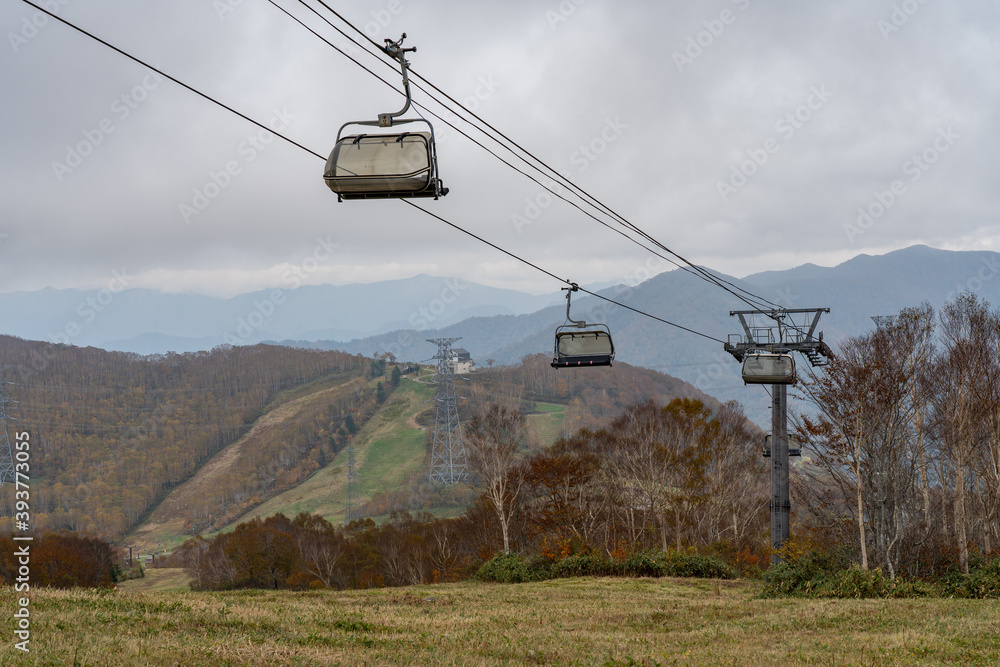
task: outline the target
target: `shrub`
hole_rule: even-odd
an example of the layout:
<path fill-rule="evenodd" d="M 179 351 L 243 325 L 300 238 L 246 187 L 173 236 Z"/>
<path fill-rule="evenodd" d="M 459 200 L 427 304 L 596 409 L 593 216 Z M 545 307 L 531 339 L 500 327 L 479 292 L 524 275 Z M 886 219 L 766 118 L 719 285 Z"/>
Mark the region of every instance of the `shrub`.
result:
<path fill-rule="evenodd" d="M 687 577 L 732 579 L 736 577 L 736 571 L 715 556 L 702 556 L 694 554 L 685 554 L 675 551 L 667 552 L 666 565 L 666 576 Z"/>
<path fill-rule="evenodd" d="M 643 577 L 661 577 L 665 575 L 667 571 L 667 558 L 665 552 L 653 551 L 646 551 L 632 554 L 623 562 L 621 569 L 624 576 Z"/>
<path fill-rule="evenodd" d="M 820 580 L 816 590 L 817 595 L 823 597 L 862 599 L 888 597 L 891 582 L 883 576 L 881 569 L 864 571 L 855 565 L 846 570 L 841 570 L 828 575 Z"/>
<path fill-rule="evenodd" d="M 920 581 L 892 580 L 885 577 L 880 569 L 865 571 L 855 565 L 845 569 L 834 557 L 816 552 L 811 552 L 801 557 L 778 565 L 764 574 L 765 586 L 761 597 L 793 596 L 843 598 L 907 598 L 932 596 L 936 591 L 933 585 Z"/>
<path fill-rule="evenodd" d="M 774 597 L 786 595 L 812 595 L 826 576 L 836 570 L 836 564 L 829 555 L 813 551 L 798 558 L 781 563 L 764 573 L 763 579 L 765 584 L 761 593 L 762 597 Z"/>
<path fill-rule="evenodd" d="M 732 579 L 737 576 L 734 569 L 715 556 L 702 556 L 695 554 L 684 554 L 674 550 L 666 552 L 656 551 L 646 551 L 630 555 L 620 566 L 619 573 L 628 576 L 639 576 L 660 577 L 665 576 Z"/>
<path fill-rule="evenodd" d="M 942 583 L 942 587 L 944 594 L 956 597 L 980 599 L 1000 597 L 1000 558 L 970 570 L 970 574 L 955 573 L 946 577 Z"/>
<path fill-rule="evenodd" d="M 528 558 L 525 564 L 529 581 L 541 581 L 553 578 L 552 569 L 553 563 L 547 558 L 541 555 L 535 555 Z"/>
<path fill-rule="evenodd" d="M 563 559 L 553 564 L 551 569 L 552 577 L 603 576 L 617 574 L 616 569 L 610 561 L 589 555 L 574 555 Z"/>
<path fill-rule="evenodd" d="M 501 552 L 482 565 L 476 574 L 476 578 L 482 581 L 501 583 L 520 583 L 532 580 L 526 561 L 520 554 Z"/>

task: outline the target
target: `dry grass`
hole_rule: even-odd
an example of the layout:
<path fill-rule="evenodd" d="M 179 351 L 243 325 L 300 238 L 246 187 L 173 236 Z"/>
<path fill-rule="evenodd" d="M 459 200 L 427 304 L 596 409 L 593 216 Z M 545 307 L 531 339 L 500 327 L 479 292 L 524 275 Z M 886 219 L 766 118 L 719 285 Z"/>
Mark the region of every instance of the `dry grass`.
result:
<path fill-rule="evenodd" d="M 959 600 L 760 600 L 753 583 L 662 579 L 566 579 L 529 584 L 493 585 L 470 582 L 406 588 L 359 591 L 278 592 L 246 591 L 222 593 L 38 591 L 32 603 L 32 654 L 25 656 L 5 645 L 0 664 L 75 664 L 290 665 L 621 665 L 936 664 L 991 665 L 1000 661 L 1000 607 L 994 602 Z M 14 595 L 9 586 L 0 593 L 0 606 L 13 611 Z"/>
<path fill-rule="evenodd" d="M 118 585 L 119 591 L 131 593 L 173 592 L 185 592 L 190 590 L 190 582 L 192 578 L 183 568 L 146 568 L 144 577 L 125 581 Z"/>

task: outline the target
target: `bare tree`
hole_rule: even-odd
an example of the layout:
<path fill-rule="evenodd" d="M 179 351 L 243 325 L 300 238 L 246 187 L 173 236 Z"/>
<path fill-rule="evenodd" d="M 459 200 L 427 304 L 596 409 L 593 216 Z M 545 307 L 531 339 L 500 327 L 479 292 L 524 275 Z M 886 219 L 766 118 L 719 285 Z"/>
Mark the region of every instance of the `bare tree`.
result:
<path fill-rule="evenodd" d="M 943 307 L 941 314 L 941 327 L 944 351 L 940 364 L 936 367 L 938 388 L 935 394 L 935 424 L 942 448 L 953 470 L 955 544 L 959 553 L 959 564 L 963 572 L 969 573 L 969 493 L 974 481 L 972 468 L 979 443 L 988 438 L 986 426 L 990 423 L 994 407 L 988 400 L 994 389 L 985 385 L 997 374 L 990 369 L 997 361 L 990 355 L 996 345 L 991 339 L 996 328 L 996 315 L 990 312 L 988 305 L 967 292 Z"/>
<path fill-rule="evenodd" d="M 523 478 L 519 471 L 515 469 L 525 432 L 524 420 L 517 409 L 493 403 L 489 405 L 470 422 L 466 432 L 465 442 L 470 469 L 477 474 L 496 512 L 502 532 L 504 552 L 510 552 L 510 526 Z"/>
<path fill-rule="evenodd" d="M 717 542 L 727 538 L 737 545 L 746 544 L 753 539 L 752 528 L 768 508 L 767 471 L 761 462 L 760 449 L 760 432 L 756 431 L 744 414 L 739 403 L 729 402 L 716 411 L 715 416 L 720 425 L 717 437 L 710 442 L 711 458 L 708 473 L 709 488 L 707 508 L 708 529 L 713 532 L 706 538 L 711 542 Z"/>
<path fill-rule="evenodd" d="M 816 453 L 811 483 L 820 494 L 825 484 L 837 487 L 855 525 L 861 568 L 868 569 L 872 561 L 887 568 L 891 578 L 899 568 L 902 543 L 912 538 L 921 509 L 914 506 L 918 475 L 927 473 L 923 445 L 921 370 L 926 364 L 932 310 L 928 307 L 905 313 L 896 324 L 846 341 L 822 377 L 813 375 L 804 384 L 806 394 L 820 412 L 818 417 L 803 416 L 804 430 Z"/>

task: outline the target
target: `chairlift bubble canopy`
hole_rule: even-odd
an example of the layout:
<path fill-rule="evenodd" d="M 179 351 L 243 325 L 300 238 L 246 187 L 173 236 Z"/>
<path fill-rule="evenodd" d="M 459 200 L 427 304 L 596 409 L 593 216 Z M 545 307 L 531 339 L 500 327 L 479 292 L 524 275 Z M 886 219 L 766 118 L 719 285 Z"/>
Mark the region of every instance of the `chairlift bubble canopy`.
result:
<path fill-rule="evenodd" d="M 788 353 L 753 353 L 745 356 L 742 369 L 742 376 L 745 384 L 791 384 L 795 382 L 795 366 L 793 356 Z"/>
<path fill-rule="evenodd" d="M 551 365 L 556 368 L 591 366 L 611 366 L 614 356 L 614 347 L 610 332 L 601 329 L 581 330 L 580 329 L 556 331 L 555 356 Z"/>
<path fill-rule="evenodd" d="M 449 193 L 438 176 L 436 149 L 433 126 L 424 118 L 399 118 L 410 108 L 411 100 L 406 52 L 416 51 L 416 47 L 402 48 L 406 33 L 396 42 L 386 38 L 384 52 L 400 63 L 406 101 L 399 112 L 378 114 L 377 120 L 348 121 L 340 127 L 335 145 L 325 166 L 324 179 L 328 187 L 338 195 L 338 201 L 353 199 L 389 199 L 431 197 L 436 199 Z M 384 131 L 406 123 L 422 123 L 427 131 Z M 374 127 L 383 130 L 367 133 L 344 134 L 348 126 Z"/>
<path fill-rule="evenodd" d="M 555 333 L 554 357 L 551 366 L 557 368 L 611 366 L 614 356 L 614 346 L 610 331 L 606 324 L 588 324 L 584 321 L 570 319 L 570 294 L 579 288 L 574 284 L 571 288 L 565 288 L 567 292 L 567 320 L 571 323 L 558 326 Z"/>
<path fill-rule="evenodd" d="M 342 199 L 371 199 L 437 197 L 448 194 L 437 175 L 433 133 L 432 129 L 428 131 L 381 134 L 354 134 L 339 136 L 327 162 L 324 177 L 326 185 Z"/>

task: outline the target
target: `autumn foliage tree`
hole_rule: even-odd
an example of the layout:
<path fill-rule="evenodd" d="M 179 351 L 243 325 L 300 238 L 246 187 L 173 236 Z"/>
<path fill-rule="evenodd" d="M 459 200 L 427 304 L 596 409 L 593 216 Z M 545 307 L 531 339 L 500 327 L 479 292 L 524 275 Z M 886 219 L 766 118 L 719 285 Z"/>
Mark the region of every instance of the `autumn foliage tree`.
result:
<path fill-rule="evenodd" d="M 20 581 L 26 581 L 32 587 L 74 588 L 78 587 L 97 588 L 113 587 L 121 577 L 120 556 L 117 549 L 100 538 L 64 532 L 50 532 L 37 537 L 31 542 L 16 542 L 10 537 L 0 537 L 0 581 L 4 585 L 13 585 L 18 579 L 20 562 L 15 552 L 26 545 L 30 545 L 30 575 L 26 580 L 23 576 Z"/>

